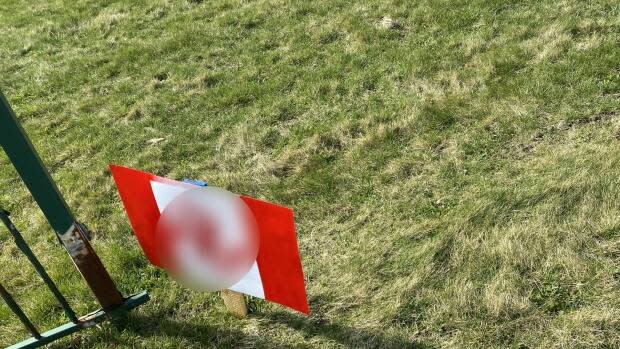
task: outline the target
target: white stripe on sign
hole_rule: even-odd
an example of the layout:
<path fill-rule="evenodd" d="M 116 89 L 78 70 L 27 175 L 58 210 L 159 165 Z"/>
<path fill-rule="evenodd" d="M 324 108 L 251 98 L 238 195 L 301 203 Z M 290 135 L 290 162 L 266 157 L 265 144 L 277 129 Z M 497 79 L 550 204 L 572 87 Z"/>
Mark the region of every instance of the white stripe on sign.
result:
<path fill-rule="evenodd" d="M 188 190 L 188 188 L 181 186 L 177 186 L 159 182 L 155 181 L 150 181 L 151 187 L 159 210 L 161 214 L 169 203 L 180 194 Z"/>
<path fill-rule="evenodd" d="M 264 291 L 257 263 L 255 261 L 251 268 L 245 276 L 239 281 L 228 289 L 239 292 L 263 299 L 265 298 Z"/>

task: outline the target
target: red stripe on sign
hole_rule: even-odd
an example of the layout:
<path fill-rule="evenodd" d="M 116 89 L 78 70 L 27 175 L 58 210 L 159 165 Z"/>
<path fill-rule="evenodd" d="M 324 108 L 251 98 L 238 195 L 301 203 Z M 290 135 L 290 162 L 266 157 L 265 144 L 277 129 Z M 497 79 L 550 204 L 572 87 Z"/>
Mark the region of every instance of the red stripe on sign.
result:
<path fill-rule="evenodd" d="M 284 305 L 309 315 L 309 309 L 305 289 L 303 272 L 297 244 L 293 211 L 288 208 L 244 196 L 240 196 L 252 211 L 258 224 L 260 236 L 260 245 L 257 258 L 257 262 L 264 291 L 265 299 Z"/>
<path fill-rule="evenodd" d="M 150 262 L 155 265 L 161 267 L 155 246 L 154 232 L 160 216 L 159 210 L 153 194 L 150 181 L 158 177 L 152 174 L 116 165 L 109 165 L 110 169 L 118 190 L 129 220 L 140 245 Z"/>

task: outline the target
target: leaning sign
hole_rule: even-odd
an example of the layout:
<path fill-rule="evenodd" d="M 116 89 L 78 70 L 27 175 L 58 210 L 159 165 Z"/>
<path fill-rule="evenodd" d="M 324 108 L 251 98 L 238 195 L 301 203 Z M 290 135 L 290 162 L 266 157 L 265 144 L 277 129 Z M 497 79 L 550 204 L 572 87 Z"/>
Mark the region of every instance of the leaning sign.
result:
<path fill-rule="evenodd" d="M 8 348 L 36 348 L 80 330 L 94 325 L 108 318 L 115 318 L 149 300 L 148 293 L 144 292 L 123 298 L 89 241 L 90 234 L 86 227 L 76 220 L 16 118 L 14 113 L 4 95 L 0 91 L 0 144 L 52 227 L 61 244 L 66 250 L 101 306 L 101 309 L 78 318 L 67 301 L 42 266 L 10 219 L 8 212 L 0 208 L 0 219 L 8 229 L 18 247 L 32 264 L 63 309 L 70 322 L 65 325 L 41 333 L 27 316 L 5 287 L 0 283 L 0 295 L 33 336 Z"/>

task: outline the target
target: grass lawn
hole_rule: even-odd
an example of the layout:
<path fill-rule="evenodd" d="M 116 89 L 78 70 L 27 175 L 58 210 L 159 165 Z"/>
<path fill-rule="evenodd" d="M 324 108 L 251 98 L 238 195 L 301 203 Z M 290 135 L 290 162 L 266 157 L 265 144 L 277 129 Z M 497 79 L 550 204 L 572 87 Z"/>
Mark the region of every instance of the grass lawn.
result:
<path fill-rule="evenodd" d="M 132 314 L 123 329 L 106 324 L 58 342 L 58 348 L 206 348 L 210 347 L 441 348 L 481 347 L 486 348 L 616 348 L 620 347 L 620 5 L 616 0 L 578 1 L 317 0 L 313 1 L 25 1 L 0 0 L 0 85 L 78 219 L 94 231 L 93 244 L 124 294 L 149 289 L 153 300 Z M 294 208 L 312 315 L 308 318 L 267 302 L 252 301 L 253 314 L 243 321 L 228 315 L 218 295 L 185 290 L 147 262 L 132 234 L 107 166 L 111 162 L 173 178 L 192 177 L 237 192 Z M 0 156 L 0 205 L 12 212 L 16 224 L 80 315 L 98 307 L 3 152 Z M 47 329 L 67 321 L 4 229 L 0 229 L 0 279 L 40 327 Z M 0 308 L 0 347 L 28 336 L 4 304 Z"/>

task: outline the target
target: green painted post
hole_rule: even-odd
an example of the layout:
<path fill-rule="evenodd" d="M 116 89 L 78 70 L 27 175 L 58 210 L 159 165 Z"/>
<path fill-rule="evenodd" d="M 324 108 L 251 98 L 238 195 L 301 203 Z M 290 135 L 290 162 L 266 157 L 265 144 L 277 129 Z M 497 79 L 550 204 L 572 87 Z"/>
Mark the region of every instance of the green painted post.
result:
<path fill-rule="evenodd" d="M 73 215 L 60 194 L 56 186 L 43 166 L 41 160 L 27 137 L 21 126 L 16 119 L 12 110 L 4 95 L 0 91 L 0 143 L 12 162 L 51 225 L 58 235 L 68 232 L 74 221 Z"/>
<path fill-rule="evenodd" d="M 39 332 L 13 298 L 10 293 L 6 290 L 2 284 L 0 284 L 0 295 L 4 300 L 13 312 L 20 320 L 23 324 L 28 330 L 34 338 L 41 338 L 41 334 Z"/>
<path fill-rule="evenodd" d="M 88 233 L 83 226 L 76 221 L 31 143 L 16 118 L 14 113 L 4 95 L 0 91 L 0 143 L 22 179 L 28 188 L 67 251 L 104 310 L 112 310 L 123 305 L 123 298 L 87 239 Z"/>
<path fill-rule="evenodd" d="M 5 225 L 13 237 L 15 242 L 19 249 L 23 252 L 54 296 L 59 302 L 68 318 L 74 323 L 78 323 L 78 319 L 73 310 L 55 284 L 49 276 L 20 233 L 13 224 L 9 217 L 9 213 L 1 208 L 0 209 L 0 219 Z"/>

